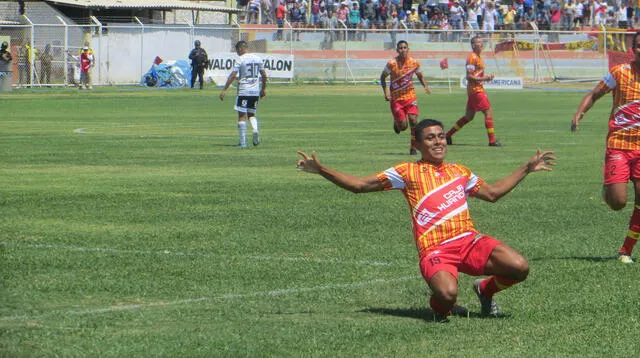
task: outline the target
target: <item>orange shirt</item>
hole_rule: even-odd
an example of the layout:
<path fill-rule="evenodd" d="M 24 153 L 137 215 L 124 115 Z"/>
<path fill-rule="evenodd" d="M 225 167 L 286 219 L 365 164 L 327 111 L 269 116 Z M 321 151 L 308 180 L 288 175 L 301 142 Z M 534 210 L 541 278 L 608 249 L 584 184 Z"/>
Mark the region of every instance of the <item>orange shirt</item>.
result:
<path fill-rule="evenodd" d="M 485 67 L 482 58 L 478 55 L 472 51 L 468 57 L 466 63 L 466 71 L 467 75 L 479 76 L 483 76 Z M 468 94 L 484 92 L 483 82 L 469 79 L 468 78 L 467 89 Z"/>
<path fill-rule="evenodd" d="M 600 88 L 604 88 L 608 92 L 613 92 L 613 104 L 609 120 L 609 131 L 607 137 L 607 148 L 613 149 L 630 150 L 640 150 L 640 83 L 637 79 L 640 74 L 640 68 L 635 67 L 630 63 L 614 66 L 598 85 Z"/>
<path fill-rule="evenodd" d="M 398 62 L 398 57 L 391 59 L 384 68 L 384 72 L 390 74 L 391 79 L 390 88 L 390 92 L 392 100 L 404 100 L 415 99 L 416 95 L 413 84 L 413 77 L 414 73 L 421 73 L 420 67 L 420 63 L 416 60 L 409 56 L 408 56 L 402 64 L 402 67 Z"/>
<path fill-rule="evenodd" d="M 414 237 L 420 258 L 424 256 L 427 252 L 444 241 L 461 236 L 467 233 L 476 232 L 467 206 L 467 196 L 475 194 L 484 182 L 467 168 L 458 164 L 443 163 L 437 166 L 419 161 L 401 163 L 377 174 L 378 180 L 384 184 L 385 190 L 398 189 L 402 191 L 411 210 Z"/>

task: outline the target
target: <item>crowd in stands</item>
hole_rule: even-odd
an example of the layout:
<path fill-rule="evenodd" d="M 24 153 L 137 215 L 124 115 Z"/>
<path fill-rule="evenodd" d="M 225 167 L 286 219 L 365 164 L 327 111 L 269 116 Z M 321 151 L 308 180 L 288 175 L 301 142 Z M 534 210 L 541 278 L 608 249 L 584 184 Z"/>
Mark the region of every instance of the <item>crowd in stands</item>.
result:
<path fill-rule="evenodd" d="M 260 22 L 267 24 L 288 21 L 293 28 L 360 29 L 428 29 L 453 30 L 480 30 L 487 32 L 498 30 L 527 30 L 536 27 L 541 30 L 562 31 L 574 31 L 601 26 L 627 28 L 634 27 L 640 20 L 640 0 L 633 2 L 626 0 L 603 0 L 509 0 L 342 0 L 248 0 L 247 7 L 249 14 L 246 18 L 246 23 L 254 24 Z M 349 31 L 350 40 L 366 40 L 366 31 Z M 300 39 L 298 33 L 294 39 Z"/>

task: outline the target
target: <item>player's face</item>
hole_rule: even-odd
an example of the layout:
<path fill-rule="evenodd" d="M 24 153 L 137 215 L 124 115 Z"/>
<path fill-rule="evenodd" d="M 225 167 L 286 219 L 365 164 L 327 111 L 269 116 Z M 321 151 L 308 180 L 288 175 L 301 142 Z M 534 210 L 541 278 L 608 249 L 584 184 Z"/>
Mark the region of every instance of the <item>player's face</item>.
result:
<path fill-rule="evenodd" d="M 422 140 L 417 142 L 417 149 L 421 152 L 423 160 L 430 163 L 434 163 L 438 164 L 444 161 L 447 149 L 446 136 L 443 128 L 437 125 L 423 128 L 422 135 Z"/>
<path fill-rule="evenodd" d="M 472 48 L 473 52 L 478 53 L 478 54 L 482 51 L 483 47 L 483 39 L 479 38 L 475 38 L 472 42 Z"/>
<path fill-rule="evenodd" d="M 409 51 L 408 45 L 406 43 L 402 43 L 397 46 L 397 52 L 401 58 L 406 58 Z"/>

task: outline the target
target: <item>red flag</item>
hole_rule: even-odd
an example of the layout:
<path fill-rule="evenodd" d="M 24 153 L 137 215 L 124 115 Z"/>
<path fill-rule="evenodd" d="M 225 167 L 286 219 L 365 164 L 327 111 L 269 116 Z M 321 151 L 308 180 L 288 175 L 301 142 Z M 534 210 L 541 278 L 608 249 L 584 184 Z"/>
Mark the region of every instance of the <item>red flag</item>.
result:
<path fill-rule="evenodd" d="M 449 59 L 445 58 L 444 59 L 440 61 L 440 68 L 443 70 L 448 69 L 449 65 L 448 64 L 448 60 Z"/>

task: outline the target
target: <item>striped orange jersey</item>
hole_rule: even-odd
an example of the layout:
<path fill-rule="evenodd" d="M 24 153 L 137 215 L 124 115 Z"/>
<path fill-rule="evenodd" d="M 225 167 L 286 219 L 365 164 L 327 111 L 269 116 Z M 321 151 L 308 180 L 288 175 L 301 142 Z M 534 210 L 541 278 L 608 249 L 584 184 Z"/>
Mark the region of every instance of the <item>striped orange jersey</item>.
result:
<path fill-rule="evenodd" d="M 640 150 L 640 81 L 637 80 L 640 75 L 640 68 L 636 67 L 630 63 L 614 66 L 598 85 L 602 89 L 613 92 L 613 104 L 609 120 L 609 131 L 607 137 L 607 148 L 623 150 Z"/>
<path fill-rule="evenodd" d="M 420 64 L 418 61 L 409 56 L 405 60 L 401 65 L 398 61 L 398 57 L 391 59 L 384 68 L 384 72 L 390 75 L 391 80 L 390 87 L 391 100 L 407 100 L 416 98 L 413 82 L 413 75 L 416 73 L 421 73 Z"/>
<path fill-rule="evenodd" d="M 464 166 L 457 164 L 443 163 L 437 166 L 419 161 L 401 163 L 377 174 L 378 180 L 384 184 L 385 190 L 398 189 L 402 191 L 411 210 L 412 216 L 413 231 L 419 256 L 423 257 L 428 251 L 444 241 L 464 235 L 471 232 L 476 232 L 467 206 L 467 196 L 475 194 L 485 182 Z"/>
<path fill-rule="evenodd" d="M 466 66 L 466 71 L 467 75 L 479 76 L 483 76 L 485 67 L 482 58 L 478 55 L 473 52 L 467 57 Z M 467 88 L 468 95 L 469 94 L 477 93 L 481 92 L 485 92 L 482 82 L 474 80 L 468 79 Z"/>

